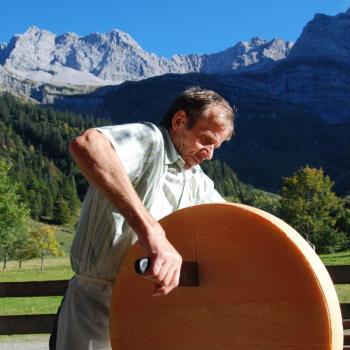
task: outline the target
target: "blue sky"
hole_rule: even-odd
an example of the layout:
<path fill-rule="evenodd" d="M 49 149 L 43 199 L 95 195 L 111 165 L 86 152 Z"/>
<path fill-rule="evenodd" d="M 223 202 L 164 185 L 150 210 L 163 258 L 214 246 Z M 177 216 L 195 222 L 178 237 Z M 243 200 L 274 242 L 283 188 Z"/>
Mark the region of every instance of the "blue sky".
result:
<path fill-rule="evenodd" d="M 255 35 L 269 40 L 275 37 L 295 41 L 301 33 L 304 26 L 317 13 L 332 15 L 346 11 L 350 6 L 350 0 L 296 0 L 292 1 L 274 0 L 175 0 L 171 1 L 165 0 L 62 0 L 58 1 L 36 0 L 2 0 L 0 7 L 0 42 L 8 42 L 14 34 L 24 33 L 30 25 L 35 25 L 42 29 L 46 29 L 56 34 L 62 34 L 66 32 L 74 32 L 81 36 L 94 32 L 106 32 L 116 28 L 128 33 L 146 50 L 169 58 L 172 54 L 209 53 L 220 51 L 232 46 L 241 40 L 249 40 Z"/>

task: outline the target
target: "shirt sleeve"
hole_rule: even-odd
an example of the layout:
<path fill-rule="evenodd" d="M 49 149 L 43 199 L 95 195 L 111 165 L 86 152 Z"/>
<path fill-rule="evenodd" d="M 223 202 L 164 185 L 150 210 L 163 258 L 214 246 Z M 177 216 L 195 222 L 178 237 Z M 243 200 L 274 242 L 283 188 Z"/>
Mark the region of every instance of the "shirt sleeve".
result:
<path fill-rule="evenodd" d="M 106 136 L 111 143 L 122 162 L 125 169 L 130 179 L 133 184 L 137 183 L 144 173 L 150 163 L 155 160 L 160 148 L 160 145 L 162 138 L 160 130 L 154 125 L 150 123 L 136 123 L 132 124 L 127 124 L 95 128 L 100 132 Z"/>
<path fill-rule="evenodd" d="M 201 170 L 200 171 L 200 181 L 198 181 L 198 186 L 196 198 L 196 204 L 217 203 L 225 203 L 226 201 L 219 193 L 215 188 L 214 186 L 214 182 Z"/>

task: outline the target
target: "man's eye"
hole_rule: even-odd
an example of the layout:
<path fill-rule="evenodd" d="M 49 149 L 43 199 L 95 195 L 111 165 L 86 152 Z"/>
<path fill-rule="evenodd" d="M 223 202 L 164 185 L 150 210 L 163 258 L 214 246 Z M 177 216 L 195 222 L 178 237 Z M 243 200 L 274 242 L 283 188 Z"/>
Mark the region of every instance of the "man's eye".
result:
<path fill-rule="evenodd" d="M 203 138 L 202 136 L 202 143 L 206 145 L 211 144 L 211 139 L 208 137 L 204 136 Z"/>

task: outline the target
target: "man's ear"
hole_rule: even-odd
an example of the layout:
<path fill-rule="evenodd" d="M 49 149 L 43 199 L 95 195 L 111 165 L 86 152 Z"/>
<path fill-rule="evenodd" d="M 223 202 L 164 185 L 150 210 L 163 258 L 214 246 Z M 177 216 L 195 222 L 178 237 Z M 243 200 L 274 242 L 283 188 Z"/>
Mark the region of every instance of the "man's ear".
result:
<path fill-rule="evenodd" d="M 188 120 L 186 113 L 184 110 L 180 110 L 175 113 L 172 119 L 172 129 L 176 131 L 180 130 L 184 128 L 187 128 Z"/>

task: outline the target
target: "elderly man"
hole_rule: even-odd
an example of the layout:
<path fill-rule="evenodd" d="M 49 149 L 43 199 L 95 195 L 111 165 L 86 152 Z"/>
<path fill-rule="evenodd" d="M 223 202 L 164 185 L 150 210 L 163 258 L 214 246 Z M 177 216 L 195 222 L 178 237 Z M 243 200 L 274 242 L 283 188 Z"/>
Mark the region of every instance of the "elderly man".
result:
<path fill-rule="evenodd" d="M 197 204 L 224 201 L 214 188 L 213 182 L 204 174 L 199 165 L 202 161 L 212 158 L 214 149 L 219 148 L 223 142 L 230 139 L 234 130 L 234 111 L 226 101 L 214 91 L 191 88 L 182 93 L 175 101 L 164 118 L 160 128 L 150 123 L 139 123 L 89 129 L 71 143 L 70 152 L 79 168 L 90 184 L 83 205 L 79 222 L 71 251 L 72 268 L 76 274 L 69 284 L 58 318 L 57 327 L 50 339 L 50 349 L 70 350 L 87 349 L 110 349 L 108 321 L 113 282 L 126 254 L 133 243 L 138 240 L 146 255 L 151 258 L 151 265 L 145 276 L 154 284 L 154 296 L 166 295 L 178 285 L 182 258 L 166 238 L 166 234 L 157 220 L 181 208 Z"/>

